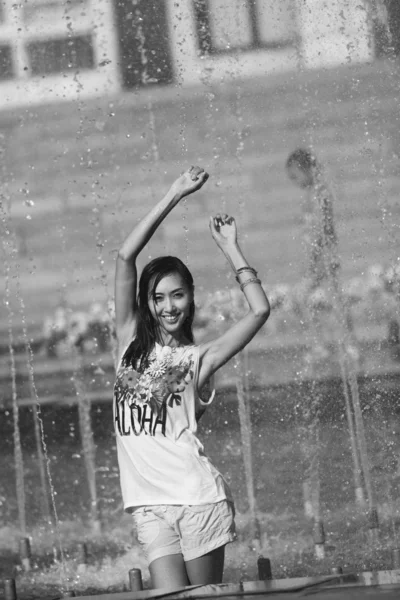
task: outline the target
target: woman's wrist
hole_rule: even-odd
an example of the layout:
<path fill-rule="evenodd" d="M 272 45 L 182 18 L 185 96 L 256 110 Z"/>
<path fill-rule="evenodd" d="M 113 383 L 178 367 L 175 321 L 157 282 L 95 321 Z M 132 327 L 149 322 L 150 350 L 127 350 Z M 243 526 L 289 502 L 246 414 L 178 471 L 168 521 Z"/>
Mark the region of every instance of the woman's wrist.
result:
<path fill-rule="evenodd" d="M 236 273 L 237 270 L 248 265 L 248 263 L 243 254 L 237 242 L 226 246 L 222 249 L 224 253 L 234 272 Z"/>
<path fill-rule="evenodd" d="M 176 192 L 171 188 L 170 188 L 164 198 L 164 202 L 166 200 L 171 203 L 173 207 L 177 205 L 182 199 L 182 195 Z"/>
<path fill-rule="evenodd" d="M 236 254 L 241 254 L 241 251 L 237 241 L 233 242 L 231 242 L 221 246 L 221 248 L 225 255 L 233 256 Z"/>

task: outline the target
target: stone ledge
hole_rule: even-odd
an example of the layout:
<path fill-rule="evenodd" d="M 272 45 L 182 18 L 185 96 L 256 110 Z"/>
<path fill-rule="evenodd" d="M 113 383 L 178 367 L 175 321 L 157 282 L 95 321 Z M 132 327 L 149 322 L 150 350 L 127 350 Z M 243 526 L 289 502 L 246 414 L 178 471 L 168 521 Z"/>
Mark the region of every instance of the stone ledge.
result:
<path fill-rule="evenodd" d="M 192 586 L 181 588 L 173 592 L 169 590 L 146 590 L 135 592 L 126 592 L 75 597 L 81 600 L 147 600 L 161 598 L 167 598 L 171 600 L 179 600 L 183 598 L 198 598 L 229 597 L 266 595 L 270 596 L 273 592 L 282 593 L 299 592 L 303 590 L 312 589 L 314 598 L 318 598 L 318 591 L 330 591 L 341 592 L 341 598 L 349 598 L 350 592 L 358 592 L 362 594 L 366 587 L 379 586 L 386 599 L 393 600 L 400 597 L 400 569 L 396 570 L 372 571 L 339 575 L 332 575 L 316 577 L 304 577 L 280 579 L 264 581 L 254 581 L 216 585 Z M 393 595 L 388 596 L 389 591 L 393 591 Z M 318 589 L 323 585 L 323 590 Z M 291 597 L 285 595 L 286 599 Z"/>

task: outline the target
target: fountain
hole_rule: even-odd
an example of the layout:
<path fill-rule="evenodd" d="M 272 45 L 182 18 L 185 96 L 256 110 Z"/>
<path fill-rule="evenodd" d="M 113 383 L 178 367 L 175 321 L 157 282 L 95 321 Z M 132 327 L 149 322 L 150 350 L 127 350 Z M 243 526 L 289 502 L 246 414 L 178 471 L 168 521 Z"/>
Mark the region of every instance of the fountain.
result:
<path fill-rule="evenodd" d="M 299 37 L 293 41 L 300 72 L 243 78 L 243 48 L 229 48 L 229 22 L 209 22 L 210 31 L 218 31 L 230 55 L 212 46 L 211 34 L 203 39 L 197 87 L 186 86 L 187 56 L 178 54 L 176 90 L 153 85 L 142 1 L 133 1 L 131 20 L 141 64 L 137 89 L 114 98 L 86 99 L 84 70 L 74 70 L 77 101 L 66 104 L 16 110 L 1 115 L 1 124 L 13 123 L 2 172 L 1 221 L 4 273 L 4 346 L 2 360 L 2 453 L 5 457 L 0 486 L 0 551 L 6 556 L 0 578 L 16 578 L 18 598 L 28 597 L 32 586 L 41 598 L 72 594 L 116 593 L 149 585 L 145 564 L 132 536 L 130 520 L 122 514 L 112 427 L 111 404 L 114 347 L 110 274 L 126 218 L 140 216 L 160 192 L 161 186 L 188 163 L 206 164 L 211 173 L 209 186 L 192 205 L 188 200 L 149 247 L 151 257 L 176 249 L 195 274 L 198 309 L 196 328 L 199 339 L 206 339 L 238 317 L 246 308 L 205 241 L 208 214 L 220 210 L 237 215 L 249 254 L 257 265 L 274 308 L 264 332 L 220 374 L 216 402 L 201 420 L 200 435 L 208 452 L 228 478 L 236 500 L 238 533 L 237 545 L 227 548 L 226 579 L 232 583 L 249 580 L 322 575 L 341 564 L 345 571 L 369 571 L 398 565 L 399 527 L 399 425 L 395 406 L 399 372 L 396 335 L 388 348 L 386 306 L 393 332 L 399 322 L 400 276 L 397 235 L 398 155 L 389 130 L 397 119 L 398 73 L 392 32 L 377 2 L 365 2 L 388 57 L 379 62 L 314 72 L 304 67 L 305 53 Z M 285 178 L 285 157 L 298 145 L 311 147 L 330 174 L 320 185 L 337 184 L 332 192 L 342 266 L 341 279 L 328 282 L 329 303 L 322 296 L 306 311 L 300 283 L 304 269 L 300 258 L 298 192 Z M 306 350 L 320 339 L 314 326 L 318 310 L 324 310 L 323 334 L 334 349 L 333 359 L 306 364 Z M 46 352 L 41 330 L 44 315 L 50 318 L 52 355 Z M 70 18 L 74 7 L 65 5 L 69 43 L 79 33 Z M 236 32 L 241 32 L 243 2 L 232 17 Z M 55 333 L 53 314 L 62 307 L 64 322 Z M 361 360 L 347 351 L 355 336 Z M 82 314 L 82 328 L 71 330 L 78 312 Z M 196 3 L 205 27 L 205 1 Z M 258 38 L 254 61 L 266 50 Z M 256 13 L 252 12 L 252 32 L 257 34 Z M 28 149 L 33 139 L 37 144 L 36 156 Z M 100 303 L 100 308 L 89 313 L 90 302 Z M 225 60 L 220 83 L 218 60 Z M 347 330 L 350 314 L 355 331 Z"/>

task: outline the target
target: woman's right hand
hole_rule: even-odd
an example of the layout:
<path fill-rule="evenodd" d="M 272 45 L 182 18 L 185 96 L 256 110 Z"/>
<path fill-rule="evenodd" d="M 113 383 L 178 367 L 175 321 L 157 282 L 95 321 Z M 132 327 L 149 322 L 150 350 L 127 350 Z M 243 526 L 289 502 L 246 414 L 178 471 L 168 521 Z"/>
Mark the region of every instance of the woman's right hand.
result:
<path fill-rule="evenodd" d="M 184 198 L 185 196 L 189 195 L 198 190 L 203 186 L 209 177 L 208 173 L 205 172 L 203 168 L 197 166 L 193 166 L 182 174 L 171 186 L 171 192 L 180 199 Z"/>
<path fill-rule="evenodd" d="M 223 251 L 236 245 L 237 241 L 237 229 L 235 220 L 233 217 L 226 214 L 218 214 L 214 217 L 210 217 L 209 224 L 212 236 L 216 243 Z"/>

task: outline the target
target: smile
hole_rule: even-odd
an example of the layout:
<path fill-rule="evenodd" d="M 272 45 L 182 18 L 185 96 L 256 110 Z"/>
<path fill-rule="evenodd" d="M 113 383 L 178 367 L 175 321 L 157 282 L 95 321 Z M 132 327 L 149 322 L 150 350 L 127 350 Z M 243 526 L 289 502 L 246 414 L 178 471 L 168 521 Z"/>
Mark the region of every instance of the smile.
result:
<path fill-rule="evenodd" d="M 164 315 L 163 318 L 169 323 L 174 323 L 179 319 L 179 315 Z"/>

